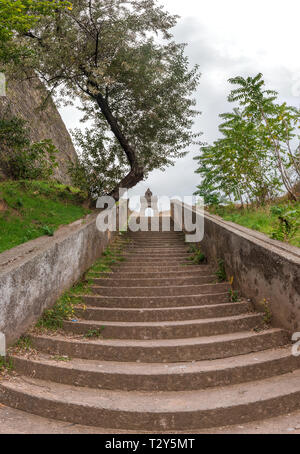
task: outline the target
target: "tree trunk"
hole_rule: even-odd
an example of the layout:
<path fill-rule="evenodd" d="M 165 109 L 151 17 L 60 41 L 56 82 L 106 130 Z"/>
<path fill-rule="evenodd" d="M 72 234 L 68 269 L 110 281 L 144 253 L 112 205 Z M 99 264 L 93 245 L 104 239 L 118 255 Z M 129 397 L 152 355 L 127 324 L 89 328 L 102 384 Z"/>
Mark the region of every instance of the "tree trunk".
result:
<path fill-rule="evenodd" d="M 124 177 L 109 195 L 113 197 L 117 202 L 119 199 L 119 189 L 122 188 L 129 189 L 135 186 L 139 182 L 143 180 L 144 176 L 144 171 L 143 167 L 139 165 L 137 159 L 135 151 L 133 147 L 129 143 L 120 128 L 117 121 L 113 115 L 107 102 L 105 98 L 99 93 L 95 98 L 100 108 L 102 113 L 106 119 L 114 135 L 119 142 L 126 155 L 131 168 L 131 169 L 127 176 Z"/>
<path fill-rule="evenodd" d="M 125 176 L 115 188 L 108 194 L 111 196 L 117 201 L 119 200 L 119 192 L 120 188 L 124 188 L 129 189 L 133 187 L 138 183 L 143 180 L 144 174 L 143 168 L 141 167 L 137 167 L 132 169 L 131 170 L 126 177 Z"/>
<path fill-rule="evenodd" d="M 132 170 L 137 164 L 137 160 L 135 151 L 133 147 L 131 146 L 121 130 L 115 117 L 114 117 L 106 100 L 102 95 L 103 94 L 98 93 L 95 98 L 100 108 L 102 113 L 110 126 L 113 133 L 119 142 L 127 157 Z"/>

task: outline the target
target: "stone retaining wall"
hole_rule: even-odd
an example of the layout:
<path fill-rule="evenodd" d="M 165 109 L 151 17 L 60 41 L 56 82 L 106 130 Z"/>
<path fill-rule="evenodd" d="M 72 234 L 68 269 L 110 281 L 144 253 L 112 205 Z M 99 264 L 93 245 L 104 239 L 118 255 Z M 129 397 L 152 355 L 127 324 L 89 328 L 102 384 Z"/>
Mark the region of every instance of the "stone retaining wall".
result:
<path fill-rule="evenodd" d="M 7 343 L 11 343 L 27 330 L 32 324 L 36 322 L 46 308 L 51 307 L 62 293 L 74 284 L 101 254 L 115 235 L 109 232 L 101 233 L 96 229 L 96 214 L 92 214 L 70 225 L 60 228 L 53 237 L 43 237 L 33 240 L 0 254 L 0 331 L 6 335 Z"/>
<path fill-rule="evenodd" d="M 262 302 L 265 298 L 269 302 L 273 316 L 273 325 L 283 327 L 292 332 L 300 331 L 300 249 L 279 241 L 272 240 L 263 234 L 230 222 L 225 221 L 219 217 L 205 212 L 204 217 L 204 238 L 201 244 L 201 248 L 206 255 L 209 261 L 217 264 L 218 259 L 224 260 L 227 277 L 234 277 L 233 285 L 244 297 L 252 299 L 258 309 L 262 309 Z M 174 204 L 181 204 L 177 201 L 172 201 L 172 216 L 174 219 Z M 203 216 L 197 212 L 191 207 L 194 212 L 194 216 Z"/>

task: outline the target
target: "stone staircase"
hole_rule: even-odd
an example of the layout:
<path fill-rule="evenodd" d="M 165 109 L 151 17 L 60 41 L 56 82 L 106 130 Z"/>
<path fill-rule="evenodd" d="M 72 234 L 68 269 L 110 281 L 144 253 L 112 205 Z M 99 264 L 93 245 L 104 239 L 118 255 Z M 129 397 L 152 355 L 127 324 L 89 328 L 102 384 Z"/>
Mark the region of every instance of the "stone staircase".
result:
<path fill-rule="evenodd" d="M 229 283 L 217 283 L 214 269 L 209 265 L 192 265 L 182 232 L 129 233 L 132 242 L 125 249 L 125 261 L 117 266 L 108 277 L 95 276 L 91 293 L 83 297 L 86 308 L 78 307 L 76 312 L 78 320 L 64 322 L 64 332 L 32 336 L 33 347 L 38 351 L 35 355 L 14 355 L 13 360 L 16 374 L 0 382 L 0 401 L 8 406 L 45 417 L 109 429 L 164 432 L 192 430 L 244 423 L 286 414 L 300 408 L 300 358 L 293 357 L 288 334 L 279 328 L 261 329 L 263 315 L 254 311 L 249 301 L 229 302 Z M 101 330 L 101 338 L 88 340 L 81 336 L 91 330 Z M 69 357 L 70 361 L 60 361 L 58 357 Z"/>

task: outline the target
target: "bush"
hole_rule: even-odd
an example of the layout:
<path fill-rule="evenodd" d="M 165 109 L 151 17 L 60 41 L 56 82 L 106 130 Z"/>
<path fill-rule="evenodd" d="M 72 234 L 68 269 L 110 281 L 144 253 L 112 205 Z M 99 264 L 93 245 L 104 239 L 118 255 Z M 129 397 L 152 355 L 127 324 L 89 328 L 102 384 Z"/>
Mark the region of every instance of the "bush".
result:
<path fill-rule="evenodd" d="M 277 240 L 284 241 L 288 240 L 294 237 L 298 230 L 300 225 L 300 210 L 296 209 L 291 209 L 290 207 L 278 206 L 273 206 L 271 210 L 272 215 L 276 216 L 278 220 L 276 225 L 272 232 L 272 238 Z"/>
<path fill-rule="evenodd" d="M 8 119 L 4 118 L 0 118 L 0 165 L 6 176 L 13 180 L 48 180 L 51 175 L 53 175 L 54 169 L 58 165 L 55 158 L 57 151 L 51 140 L 44 140 L 35 143 L 31 143 L 25 121 L 16 117 L 12 117 Z"/>

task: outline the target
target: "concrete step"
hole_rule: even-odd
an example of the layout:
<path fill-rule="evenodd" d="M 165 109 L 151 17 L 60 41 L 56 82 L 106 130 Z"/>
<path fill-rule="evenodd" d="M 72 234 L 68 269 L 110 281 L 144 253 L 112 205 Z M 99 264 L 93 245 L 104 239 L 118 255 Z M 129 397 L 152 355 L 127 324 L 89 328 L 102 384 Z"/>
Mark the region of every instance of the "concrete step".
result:
<path fill-rule="evenodd" d="M 190 362 L 184 363 L 122 363 L 116 362 L 87 360 L 71 358 L 63 362 L 56 357 L 40 353 L 32 358 L 25 358 L 21 356 L 12 356 L 14 371 L 22 375 L 69 385 L 100 389 L 131 391 L 178 391 L 197 390 L 221 386 L 225 386 L 262 379 L 291 372 L 300 367 L 300 358 L 292 355 L 290 345 L 288 347 L 260 352 L 219 360 Z"/>
<path fill-rule="evenodd" d="M 162 265 L 159 261 L 152 266 L 148 264 L 141 266 L 139 263 L 139 266 L 127 262 L 121 263 L 116 266 L 112 266 L 112 271 L 119 273 L 128 272 L 132 273 L 137 272 L 150 273 L 173 272 L 184 272 L 197 271 L 202 272 L 203 270 L 207 271 L 208 267 L 213 272 L 213 268 L 207 265 L 194 265 L 189 261 L 182 264 L 178 264 L 172 265 L 168 264 Z"/>
<path fill-rule="evenodd" d="M 187 296 L 194 295 L 205 294 L 214 292 L 218 293 L 222 293 L 230 290 L 230 285 L 227 283 L 210 283 L 212 284 L 189 285 L 180 286 L 160 287 L 116 287 L 111 288 L 92 285 L 91 289 L 93 293 L 102 296 L 141 296 L 145 297 L 150 296 L 176 296 L 183 295 Z"/>
<path fill-rule="evenodd" d="M 0 385 L 0 398 L 3 403 L 17 409 L 29 411 L 34 414 L 67 421 L 74 423 L 120 429 L 151 430 L 188 430 L 215 427 L 227 424 L 245 423 L 250 421 L 273 417 L 299 409 L 300 403 L 300 370 L 288 374 L 248 383 L 228 386 L 225 392 L 223 387 L 196 391 L 164 392 L 158 394 L 151 392 L 131 392 L 102 390 L 70 386 L 32 378 L 20 377 L 13 380 L 3 380 Z"/>
<path fill-rule="evenodd" d="M 190 243 L 185 243 L 181 240 L 171 240 L 169 241 L 153 241 L 149 242 L 141 241 L 133 241 L 124 246 L 124 248 L 128 248 L 149 250 L 154 249 L 152 250 L 161 249 L 184 249 L 188 250 L 190 245 L 188 244 Z M 122 247 L 120 243 L 116 243 L 118 244 Z"/>
<path fill-rule="evenodd" d="M 79 334 L 86 335 L 88 332 L 100 330 L 101 338 L 106 339 L 125 339 L 142 340 L 165 339 L 181 339 L 194 337 L 211 336 L 251 330 L 262 326 L 263 314 L 256 313 L 254 314 L 244 314 L 235 316 L 193 320 L 156 322 L 134 322 L 89 321 L 85 320 L 71 321 L 63 321 L 63 330 L 68 333 Z"/>
<path fill-rule="evenodd" d="M 230 357 L 280 347 L 288 344 L 290 339 L 286 332 L 280 329 L 273 328 L 263 332 L 257 332 L 251 331 L 222 335 L 196 338 L 182 339 L 136 340 L 111 340 L 105 339 L 89 340 L 59 335 L 48 336 L 40 335 L 31 336 L 33 348 L 54 355 L 66 355 L 72 358 L 91 359 L 105 361 L 160 363 L 199 361 Z"/>
<path fill-rule="evenodd" d="M 165 271 L 157 272 L 126 272 L 126 268 L 124 266 L 123 271 L 119 270 L 114 272 L 107 273 L 90 271 L 89 274 L 94 277 L 105 277 L 111 279 L 117 278 L 124 279 L 140 279 L 159 278 L 163 279 L 170 278 L 178 278 L 180 279 L 184 277 L 191 278 L 197 278 L 199 277 L 213 274 L 212 268 L 200 269 L 196 271 L 190 270 L 184 268 L 178 271 L 174 271 L 164 272 Z"/>
<path fill-rule="evenodd" d="M 183 233 L 170 232 L 130 233 L 125 237 L 119 236 L 110 249 L 113 254 L 123 255 L 124 261 L 114 265 L 110 273 L 89 272 L 93 280 L 90 295 L 79 295 L 81 303 L 76 302 L 74 319 L 64 322 L 61 330 L 44 334 L 31 334 L 31 350 L 25 354 L 13 355 L 14 373 L 0 380 L 0 402 L 13 408 L 75 424 L 86 424 L 114 430 L 163 432 L 208 429 L 226 424 L 239 424 L 288 413 L 300 408 L 300 358 L 292 355 L 289 333 L 278 328 L 267 328 L 263 323 L 263 315 L 254 311 L 250 301 L 229 302 L 230 283 L 218 283 L 213 267 L 209 265 L 193 265 L 190 259 L 191 254 Z"/>
<path fill-rule="evenodd" d="M 186 244 L 181 241 L 177 241 L 179 242 L 168 243 L 162 242 L 156 243 L 150 244 L 152 243 L 146 244 L 143 242 L 139 243 L 133 242 L 130 243 L 126 246 L 123 247 L 127 249 L 132 250 L 150 252 L 152 249 L 155 253 L 160 251 L 165 252 L 172 251 L 176 250 L 189 252 L 190 248 L 189 244 Z M 120 246 L 116 246 L 117 248 Z"/>
<path fill-rule="evenodd" d="M 251 303 L 242 301 L 243 302 L 201 306 L 190 306 L 176 308 L 172 307 L 166 308 L 148 308 L 144 309 L 122 308 L 83 307 L 75 307 L 75 317 L 85 320 L 104 321 L 154 322 L 163 321 L 193 320 L 203 318 L 211 318 L 233 316 L 250 313 L 252 309 Z"/>
<path fill-rule="evenodd" d="M 145 256 L 146 257 L 140 256 L 129 256 L 124 255 L 125 260 L 126 258 L 126 263 L 130 264 L 134 264 L 140 266 L 146 265 L 147 266 L 166 265 L 164 266 L 177 265 L 184 264 L 188 265 L 188 263 L 192 261 L 188 259 L 191 257 L 187 255 L 183 256 L 177 256 L 179 255 L 167 257 L 153 256 L 148 258 Z"/>
<path fill-rule="evenodd" d="M 107 287 L 111 288 L 118 287 L 124 288 L 123 287 L 131 288 L 129 287 L 163 287 L 176 286 L 193 285 L 206 284 L 211 283 L 216 281 L 216 275 L 200 275 L 196 277 L 186 277 L 188 276 L 171 278 L 172 277 L 162 278 L 146 278 L 148 279 L 134 278 L 124 279 L 120 277 L 113 277 L 93 278 L 93 284 L 97 286 Z"/>
<path fill-rule="evenodd" d="M 173 257 L 182 259 L 183 258 L 190 258 L 192 254 L 187 251 L 183 250 L 179 250 L 179 252 L 177 249 L 173 251 L 163 252 L 158 251 L 158 252 L 154 251 L 151 249 L 148 251 L 137 251 L 129 249 L 126 249 L 122 254 L 126 259 L 135 258 L 140 258 L 151 259 L 159 257 L 164 258 L 168 258 L 172 259 L 175 258 Z"/>
<path fill-rule="evenodd" d="M 119 296 L 115 297 L 94 295 L 78 295 L 86 305 L 90 306 L 116 308 L 137 308 L 141 309 L 146 308 L 182 307 L 194 305 L 200 305 L 198 306 L 221 304 L 228 302 L 229 299 L 228 292 L 220 292 L 218 288 L 214 288 L 214 291 L 206 294 L 186 296 L 174 296 L 152 297 L 129 297 Z"/>
<path fill-rule="evenodd" d="M 129 435 L 144 434 L 144 433 L 157 435 L 157 431 L 141 431 L 125 429 L 113 429 L 75 424 L 49 418 L 32 414 L 3 405 L 0 409 L 0 417 L 1 421 L 0 434 L 50 434 L 81 435 L 85 434 L 94 435 L 111 435 Z M 212 435 L 220 434 L 225 435 L 249 434 L 253 435 L 280 434 L 285 435 L 300 434 L 300 409 L 287 414 L 267 419 L 254 421 L 247 423 L 228 426 L 224 426 L 188 431 L 172 431 L 172 433 L 185 436 L 189 434 Z M 160 435 L 166 434 L 168 436 L 171 432 L 161 430 Z"/>
<path fill-rule="evenodd" d="M 155 246 L 166 247 L 174 245 L 190 247 L 191 243 L 185 242 L 185 238 L 183 237 L 176 237 L 170 238 L 171 237 L 167 238 L 132 238 L 129 240 L 127 244 L 136 245 L 143 247 Z"/>

